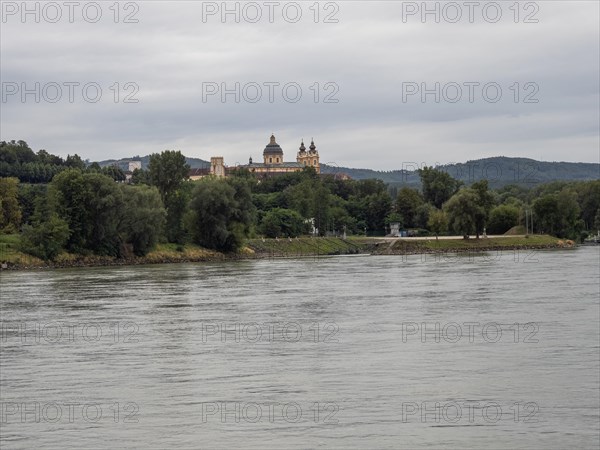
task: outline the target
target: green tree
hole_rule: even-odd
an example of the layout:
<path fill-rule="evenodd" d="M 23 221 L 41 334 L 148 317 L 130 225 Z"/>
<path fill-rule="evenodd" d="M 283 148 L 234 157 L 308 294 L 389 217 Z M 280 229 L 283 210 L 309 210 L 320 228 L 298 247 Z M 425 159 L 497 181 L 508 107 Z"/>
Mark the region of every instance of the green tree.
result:
<path fill-rule="evenodd" d="M 330 206 L 331 196 L 327 188 L 320 181 L 316 183 L 316 187 L 313 192 L 308 194 L 312 194 L 312 216 L 315 221 L 315 226 L 318 230 L 319 236 L 325 236 L 327 229 L 327 225 L 330 221 L 331 216 L 330 213 Z"/>
<path fill-rule="evenodd" d="M 188 177 L 189 169 L 184 156 L 180 151 L 171 151 L 167 150 L 159 154 L 152 154 L 149 159 L 148 176 L 150 183 L 158 188 L 165 207 L 167 212 L 167 239 L 171 242 L 182 243 L 185 239 L 185 230 L 183 220 L 189 199 L 189 190 L 183 189 L 184 182 Z"/>
<path fill-rule="evenodd" d="M 404 221 L 403 216 L 396 212 L 393 212 L 387 215 L 384 221 L 384 222 L 387 228 L 388 227 L 393 223 L 398 223 L 400 227 L 404 227 Z"/>
<path fill-rule="evenodd" d="M 246 232 L 251 224 L 248 215 L 242 211 L 248 205 L 240 205 L 236 199 L 236 189 L 229 183 L 223 180 L 209 178 L 201 180 L 193 191 L 189 214 L 187 220 L 193 241 L 199 245 L 221 251 L 236 251 L 243 245 L 243 241 L 247 236 Z"/>
<path fill-rule="evenodd" d="M 578 195 L 578 203 L 581 209 L 581 217 L 583 220 L 587 229 L 594 229 L 594 224 L 596 212 L 600 209 L 600 180 L 595 180 L 576 184 L 575 189 Z"/>
<path fill-rule="evenodd" d="M 487 232 L 490 234 L 503 234 L 513 227 L 518 225 L 519 215 L 520 211 L 518 207 L 510 204 L 506 204 L 504 205 L 500 205 L 492 209 L 490 213 L 489 222 L 487 226 Z"/>
<path fill-rule="evenodd" d="M 36 206 L 40 201 L 47 202 L 47 185 L 41 184 L 27 184 L 21 183 L 19 186 L 19 202 L 22 213 L 22 224 L 30 224 L 36 209 Z"/>
<path fill-rule="evenodd" d="M 427 225 L 429 230 L 436 234 L 436 240 L 438 240 L 438 235 L 441 233 L 446 231 L 448 227 L 448 218 L 445 212 L 441 210 L 433 208 L 429 215 L 428 221 Z"/>
<path fill-rule="evenodd" d="M 429 217 L 432 207 L 433 206 L 427 203 L 424 203 L 418 207 L 416 212 L 415 221 L 415 227 L 424 229 L 427 228 Z"/>
<path fill-rule="evenodd" d="M 124 202 L 120 227 L 121 232 L 126 242 L 132 245 L 134 254 L 141 256 L 146 255 L 156 244 L 161 236 L 165 224 L 166 212 L 164 208 L 158 191 L 156 187 L 144 186 L 132 186 L 124 185 L 120 187 L 123 192 Z"/>
<path fill-rule="evenodd" d="M 262 220 L 260 228 L 261 233 L 270 238 L 281 237 L 296 237 L 308 232 L 305 220 L 299 213 L 293 210 L 280 208 L 275 208 L 266 213 Z"/>
<path fill-rule="evenodd" d="M 0 232 L 9 233 L 13 233 L 18 231 L 21 223 L 22 214 L 19 202 L 19 179 L 11 177 L 12 178 L 0 178 Z"/>
<path fill-rule="evenodd" d="M 355 229 L 356 225 L 356 220 L 348 214 L 347 209 L 343 206 L 344 200 L 336 196 L 332 196 L 332 205 L 329 211 L 329 215 L 331 226 L 331 230 L 334 232 L 341 233 L 345 230 L 348 232 Z M 308 233 L 310 230 L 307 230 Z"/>
<path fill-rule="evenodd" d="M 65 220 L 71 233 L 65 247 L 74 252 L 80 252 L 85 248 L 86 238 L 85 234 L 88 221 L 87 202 L 88 197 L 87 188 L 81 171 L 74 169 L 68 169 L 55 176 L 49 187 L 48 198 L 59 217 Z"/>
<path fill-rule="evenodd" d="M 98 172 L 98 173 L 102 172 L 102 168 L 99 164 L 98 162 L 94 162 L 87 167 L 87 171 L 92 172 Z"/>
<path fill-rule="evenodd" d="M 123 171 L 118 167 L 114 165 L 111 165 L 101 168 L 100 172 L 105 175 L 111 178 L 115 181 L 122 182 L 126 180 L 126 177 Z"/>
<path fill-rule="evenodd" d="M 184 217 L 187 212 L 193 186 L 191 183 L 186 183 L 173 192 L 165 196 L 164 205 L 167 212 L 166 221 L 166 229 L 165 236 L 168 242 L 183 244 L 187 238 L 187 232 L 184 221 Z"/>
<path fill-rule="evenodd" d="M 580 218 L 581 210 L 578 203 L 576 192 L 569 188 L 563 188 L 556 197 L 559 214 L 558 229 L 557 233 L 559 237 L 566 237 L 572 239 L 578 239 L 581 232 L 584 227 L 584 222 Z"/>
<path fill-rule="evenodd" d="M 251 229 L 255 222 L 256 210 L 252 202 L 252 195 L 251 186 L 253 185 L 252 180 L 244 177 L 234 177 L 225 179 L 227 183 L 234 188 L 234 199 L 237 204 L 237 208 L 232 212 L 232 220 L 237 224 L 238 230 L 244 238 L 248 237 L 251 233 Z"/>
<path fill-rule="evenodd" d="M 111 178 L 97 173 L 83 173 L 79 170 L 71 169 L 60 173 L 55 177 L 50 186 L 49 196 L 59 217 L 66 221 L 71 232 L 67 246 L 69 250 L 80 253 L 86 251 L 91 251 L 97 254 L 119 256 L 120 248 L 119 224 L 123 208 L 123 199 L 122 192 Z"/>
<path fill-rule="evenodd" d="M 85 162 L 76 154 L 72 155 L 68 155 L 65 161 L 65 165 L 70 168 L 82 170 L 86 169 Z"/>
<path fill-rule="evenodd" d="M 594 231 L 599 234 L 600 234 L 600 207 L 596 212 L 596 213 L 594 221 Z"/>
<path fill-rule="evenodd" d="M 167 150 L 159 154 L 152 154 L 149 158 L 148 174 L 151 184 L 157 187 L 164 201 L 167 196 L 173 193 L 180 188 L 182 184 L 188 177 L 190 167 L 186 163 L 184 155 L 179 151 L 173 151 Z"/>
<path fill-rule="evenodd" d="M 472 189 L 462 189 L 453 196 L 444 204 L 444 209 L 448 216 L 448 221 L 449 225 L 455 232 L 463 235 L 465 239 L 476 230 L 477 219 L 482 213 L 477 192 Z"/>
<path fill-rule="evenodd" d="M 557 194 L 547 194 L 535 200 L 533 204 L 534 217 L 536 221 L 535 224 L 537 230 L 555 235 L 557 228 L 557 224 L 559 220 L 559 214 L 557 198 Z"/>
<path fill-rule="evenodd" d="M 45 260 L 54 260 L 64 247 L 68 239 L 70 232 L 67 224 L 64 220 L 59 218 L 54 212 L 43 220 L 34 222 L 34 225 L 24 225 L 21 240 L 20 249 L 24 252 Z"/>
<path fill-rule="evenodd" d="M 398 193 L 396 200 L 396 211 L 404 218 L 404 226 L 408 228 L 416 228 L 419 226 L 417 222 L 418 209 L 424 202 L 424 201 L 421 195 L 416 189 L 412 189 L 404 186 Z"/>
<path fill-rule="evenodd" d="M 130 183 L 134 185 L 147 184 L 151 184 L 150 182 L 150 178 L 147 170 L 139 169 L 136 168 L 132 173 Z"/>
<path fill-rule="evenodd" d="M 424 168 L 418 170 L 422 185 L 423 198 L 438 209 L 457 192 L 462 183 L 455 179 L 446 172 L 430 167 L 425 166 Z"/>
<path fill-rule="evenodd" d="M 89 249 L 98 254 L 115 256 L 119 256 L 121 239 L 119 233 L 120 218 L 124 211 L 123 206 L 124 205 L 122 193 L 117 184 L 110 178 L 106 176 L 98 174 L 84 174 L 84 179 L 89 195 L 87 205 L 88 215 L 88 227 L 89 231 L 87 245 Z"/>
<path fill-rule="evenodd" d="M 387 191 L 380 191 L 380 192 L 367 196 L 366 200 L 365 220 L 368 232 L 378 235 L 386 234 L 386 226 L 385 219 L 392 211 L 392 201 Z"/>
<path fill-rule="evenodd" d="M 479 207 L 478 211 L 475 217 L 475 230 L 477 238 L 482 233 L 488 219 L 491 210 L 494 204 L 494 197 L 488 189 L 488 181 L 484 179 L 472 184 L 471 189 L 477 194 L 477 203 Z"/>

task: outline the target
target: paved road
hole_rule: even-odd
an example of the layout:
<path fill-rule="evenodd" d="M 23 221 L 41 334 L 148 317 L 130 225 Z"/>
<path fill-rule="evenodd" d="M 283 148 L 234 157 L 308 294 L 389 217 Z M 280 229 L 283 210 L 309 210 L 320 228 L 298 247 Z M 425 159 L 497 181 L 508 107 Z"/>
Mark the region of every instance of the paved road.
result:
<path fill-rule="evenodd" d="M 385 241 L 404 240 L 410 241 L 413 240 L 435 240 L 435 236 L 428 236 L 426 237 L 373 237 L 372 239 Z M 506 238 L 525 237 L 525 235 L 488 235 L 487 238 Z M 439 236 L 439 240 L 450 240 L 463 239 L 463 236 Z M 476 239 L 475 234 L 469 237 L 472 239 Z M 480 236 L 480 239 L 487 239 L 484 238 Z"/>

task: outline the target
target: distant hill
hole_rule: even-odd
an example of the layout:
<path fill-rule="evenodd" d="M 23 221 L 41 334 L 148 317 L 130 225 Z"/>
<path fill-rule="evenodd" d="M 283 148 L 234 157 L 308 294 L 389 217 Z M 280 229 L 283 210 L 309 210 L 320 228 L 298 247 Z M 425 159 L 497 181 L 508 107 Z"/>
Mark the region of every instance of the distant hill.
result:
<path fill-rule="evenodd" d="M 589 163 L 556 162 L 538 161 L 526 158 L 502 157 L 491 157 L 454 164 L 438 166 L 437 168 L 446 171 L 452 176 L 468 185 L 474 182 L 485 178 L 489 181 L 490 187 L 497 188 L 510 184 L 530 185 L 562 180 L 567 181 L 600 179 L 600 164 Z M 415 165 L 406 164 L 404 170 L 381 171 L 330 166 L 322 163 L 321 167 L 322 173 L 344 173 L 355 179 L 380 179 L 393 185 L 405 185 L 417 187 L 421 184 Z M 121 161 L 133 160 L 142 162 L 142 168 L 147 169 L 150 156 L 136 156 L 131 158 L 125 158 L 121 160 L 107 160 L 98 162 L 102 167 Z M 186 157 L 187 164 L 192 168 L 210 168 L 210 162 L 202 159 Z"/>
<path fill-rule="evenodd" d="M 147 169 L 149 162 L 149 155 L 141 157 L 137 156 L 129 158 L 125 158 L 118 160 L 109 160 L 99 161 L 98 164 L 102 167 L 114 164 L 123 161 L 142 161 L 142 169 Z M 186 163 L 192 168 L 206 168 L 210 167 L 210 162 L 197 158 L 186 157 Z"/>
<path fill-rule="evenodd" d="M 482 179 L 487 179 L 491 187 L 497 188 L 509 184 L 531 185 L 560 180 L 568 181 L 600 179 L 600 164 L 589 163 L 556 162 L 538 161 L 526 158 L 498 157 L 491 157 L 454 164 L 438 166 L 437 168 L 445 171 L 453 177 L 462 181 L 467 185 Z M 415 166 L 407 164 L 404 170 L 380 171 L 328 166 L 322 163 L 321 167 L 322 173 L 344 173 L 355 179 L 362 179 L 375 178 L 396 185 L 420 186 L 420 179 Z"/>

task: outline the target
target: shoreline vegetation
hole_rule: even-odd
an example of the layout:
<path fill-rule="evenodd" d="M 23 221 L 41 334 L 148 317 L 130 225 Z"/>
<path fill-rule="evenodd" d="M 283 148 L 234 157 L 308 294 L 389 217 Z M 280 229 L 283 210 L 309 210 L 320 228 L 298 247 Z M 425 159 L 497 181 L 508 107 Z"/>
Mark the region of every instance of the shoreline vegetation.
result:
<path fill-rule="evenodd" d="M 63 252 L 53 261 L 45 261 L 18 251 L 18 235 L 0 235 L 0 258 L 1 270 L 18 270 L 115 266 L 132 266 L 137 265 L 267 259 L 298 258 L 343 255 L 407 255 L 430 254 L 435 255 L 469 253 L 476 254 L 548 249 L 566 249 L 575 247 L 575 242 L 545 235 L 483 237 L 479 239 L 447 238 L 435 239 L 391 238 L 349 237 L 345 239 L 334 237 L 310 237 L 267 239 L 250 239 L 240 251 L 232 253 L 224 253 L 207 249 L 191 244 L 180 246 L 173 244 L 158 244 L 155 249 L 144 256 L 132 255 L 120 258 L 105 256 L 72 254 Z"/>
<path fill-rule="evenodd" d="M 418 170 L 420 188 L 393 186 L 377 179 L 355 180 L 333 174 L 322 174 L 314 167 L 306 167 L 287 173 L 255 173 L 242 166 L 192 179 L 184 156 L 180 151 L 168 150 L 150 155 L 146 169 L 137 168 L 127 175 L 116 166 L 102 167 L 73 155 L 65 159 L 42 150 L 36 153 L 23 141 L 0 142 L 0 266 L 11 268 L 77 267 L 272 258 L 294 258 L 352 254 L 398 255 L 491 252 L 534 249 L 564 248 L 598 238 L 600 227 L 600 180 L 553 181 L 545 184 L 516 183 L 496 189 L 491 188 L 487 179 L 471 180 L 469 186 L 440 168 L 424 166 Z"/>

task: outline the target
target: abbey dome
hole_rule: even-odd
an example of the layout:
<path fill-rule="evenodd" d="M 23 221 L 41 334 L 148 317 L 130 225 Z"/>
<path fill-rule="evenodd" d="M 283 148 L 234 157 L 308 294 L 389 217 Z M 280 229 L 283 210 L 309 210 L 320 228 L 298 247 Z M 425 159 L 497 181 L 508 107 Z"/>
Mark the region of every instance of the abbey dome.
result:
<path fill-rule="evenodd" d="M 226 167 L 224 163 L 223 157 L 211 157 L 211 165 L 210 170 L 205 170 L 206 173 L 189 175 L 193 179 L 198 179 L 210 174 L 219 177 L 227 176 L 231 171 L 239 169 L 245 169 L 252 173 L 265 176 L 302 171 L 305 167 L 311 167 L 318 173 L 320 173 L 319 153 L 312 138 L 307 152 L 303 139 L 296 157 L 296 161 L 285 162 L 284 157 L 283 150 L 276 140 L 275 136 L 272 134 L 269 142 L 263 150 L 263 162 L 258 163 L 253 161 L 252 157 L 249 158 L 249 163 L 245 165 L 238 165 L 234 167 Z"/>
<path fill-rule="evenodd" d="M 268 143 L 263 152 L 263 155 L 278 155 L 283 156 L 283 151 L 279 144 L 276 143 L 275 135 L 271 135 L 269 145 Z"/>

